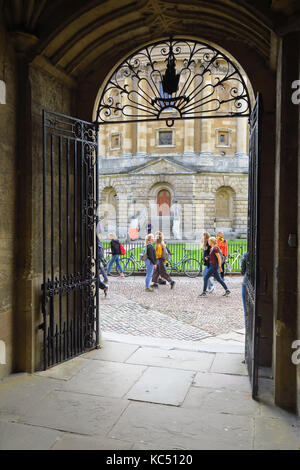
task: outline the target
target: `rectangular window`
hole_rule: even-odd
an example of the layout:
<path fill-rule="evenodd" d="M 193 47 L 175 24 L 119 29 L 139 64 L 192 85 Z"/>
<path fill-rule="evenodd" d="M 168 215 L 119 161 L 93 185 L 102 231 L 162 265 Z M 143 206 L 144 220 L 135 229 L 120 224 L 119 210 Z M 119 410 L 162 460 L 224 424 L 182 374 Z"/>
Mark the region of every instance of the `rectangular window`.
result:
<path fill-rule="evenodd" d="M 216 146 L 219 147 L 230 147 L 230 132 L 226 130 L 217 130 L 216 133 Z"/>
<path fill-rule="evenodd" d="M 159 131 L 159 135 L 158 144 L 160 146 L 172 146 L 173 144 L 173 132 L 171 131 L 167 131 Z"/>
<path fill-rule="evenodd" d="M 111 149 L 120 149 L 120 134 L 114 134 L 112 135 L 111 136 Z"/>

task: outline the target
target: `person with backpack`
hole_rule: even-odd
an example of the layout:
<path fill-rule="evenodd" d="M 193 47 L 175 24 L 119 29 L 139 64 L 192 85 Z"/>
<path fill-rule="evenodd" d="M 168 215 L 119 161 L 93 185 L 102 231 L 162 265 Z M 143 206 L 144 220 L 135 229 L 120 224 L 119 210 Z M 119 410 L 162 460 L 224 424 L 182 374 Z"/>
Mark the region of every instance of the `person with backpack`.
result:
<path fill-rule="evenodd" d="M 210 260 L 209 262 L 210 256 L 210 252 L 211 248 L 208 242 L 210 235 L 208 232 L 204 232 L 202 238 L 203 258 L 204 260 L 203 277 L 204 280 L 205 275 L 208 270 L 210 265 Z M 211 293 L 215 290 L 215 287 L 213 283 L 209 277 L 208 282 L 208 292 Z"/>
<path fill-rule="evenodd" d="M 110 273 L 111 268 L 114 262 L 116 264 L 117 269 L 120 273 L 120 277 L 123 278 L 125 277 L 124 274 L 122 267 L 119 260 L 119 256 L 122 254 L 121 247 L 120 243 L 115 233 L 110 233 L 108 238 L 112 241 L 110 242 L 112 257 L 108 263 L 107 272 L 108 276 Z"/>
<path fill-rule="evenodd" d="M 226 259 L 228 256 L 228 244 L 226 240 L 224 239 L 224 235 L 222 231 L 219 231 L 217 235 L 217 244 L 223 256 L 222 267 L 221 275 L 222 279 L 224 279 L 225 273 L 225 265 Z"/>
<path fill-rule="evenodd" d="M 175 281 L 171 279 L 170 275 L 167 272 L 165 268 L 165 264 L 169 258 L 169 254 L 166 248 L 166 244 L 165 244 L 163 239 L 164 237 L 162 232 L 158 232 L 156 240 L 156 252 L 157 264 L 157 268 L 154 272 L 152 279 L 153 283 L 151 287 L 156 289 L 158 286 L 158 282 L 159 276 L 164 279 L 170 283 L 171 288 L 172 290 L 175 284 Z"/>
<path fill-rule="evenodd" d="M 199 296 L 204 298 L 207 294 L 206 292 L 209 278 L 214 276 L 216 281 L 218 281 L 223 287 L 225 291 L 224 296 L 229 296 L 230 292 L 226 284 L 219 274 L 222 272 L 222 262 L 220 249 L 217 245 L 217 240 L 215 237 L 209 237 L 208 242 L 211 248 L 209 257 L 210 265 L 204 277 L 204 281 L 203 292 Z"/>
<path fill-rule="evenodd" d="M 153 245 L 154 240 L 154 235 L 151 233 L 147 235 L 145 239 L 145 243 L 146 247 L 141 257 L 142 260 L 145 261 L 146 267 L 145 290 L 148 292 L 153 292 L 154 290 L 150 285 L 154 270 L 156 270 L 157 266 L 156 251 Z"/>

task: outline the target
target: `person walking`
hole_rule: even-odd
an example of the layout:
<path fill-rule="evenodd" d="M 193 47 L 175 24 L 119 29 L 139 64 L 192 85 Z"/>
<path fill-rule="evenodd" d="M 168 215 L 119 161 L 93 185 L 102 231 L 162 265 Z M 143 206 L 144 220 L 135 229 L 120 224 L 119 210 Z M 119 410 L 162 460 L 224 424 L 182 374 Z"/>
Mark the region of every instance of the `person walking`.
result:
<path fill-rule="evenodd" d="M 226 240 L 224 238 L 224 234 L 221 230 L 217 235 L 217 244 L 220 250 L 224 256 L 225 258 L 222 264 L 222 268 L 221 275 L 222 279 L 224 279 L 225 273 L 225 265 L 226 259 L 228 256 L 228 244 Z"/>
<path fill-rule="evenodd" d="M 101 241 L 98 238 L 99 256 L 99 268 L 103 277 L 105 283 L 108 283 L 108 279 L 106 271 L 107 264 L 105 258 L 104 252 L 104 248 Z"/>
<path fill-rule="evenodd" d="M 147 227 L 147 231 L 148 235 L 150 234 L 154 235 L 150 232 L 152 232 L 152 225 L 150 220 L 148 220 Z"/>
<path fill-rule="evenodd" d="M 117 270 L 120 272 L 120 277 L 124 279 L 124 275 L 122 267 L 119 260 L 119 257 L 121 253 L 121 249 L 119 240 L 117 238 L 115 233 L 110 233 L 109 235 L 109 239 L 111 240 L 110 244 L 111 248 L 112 257 L 109 262 L 108 265 L 107 269 L 107 273 L 109 276 L 113 263 L 116 263 Z"/>
<path fill-rule="evenodd" d="M 149 292 L 153 292 L 154 290 L 150 285 L 154 270 L 156 270 L 157 266 L 156 251 L 153 245 L 154 240 L 154 235 L 151 233 L 146 236 L 145 240 L 146 248 L 146 257 L 147 257 L 145 261 L 146 267 L 145 289 L 145 290 Z"/>
<path fill-rule="evenodd" d="M 246 325 L 246 314 L 247 316 L 246 309 L 246 292 L 247 272 L 246 273 L 247 266 L 247 256 L 248 256 L 247 252 L 245 252 L 240 262 L 241 268 L 241 274 L 243 275 L 242 292 L 242 299 L 243 303 L 244 315 L 245 327 Z"/>
<path fill-rule="evenodd" d="M 203 257 L 204 259 L 203 280 L 210 266 L 210 252 L 211 248 L 208 242 L 210 235 L 208 232 L 204 232 L 202 238 Z M 208 292 L 211 293 L 215 290 L 215 287 L 213 283 L 209 277 L 208 282 Z"/>
<path fill-rule="evenodd" d="M 164 279 L 170 283 L 171 289 L 175 286 L 175 281 L 171 279 L 170 275 L 167 272 L 165 268 L 166 257 L 167 255 L 166 245 L 163 241 L 164 237 L 162 232 L 158 232 L 156 240 L 156 252 L 157 264 L 157 268 L 154 272 L 152 279 L 153 283 L 151 287 L 158 288 L 158 282 L 159 276 Z"/>
<path fill-rule="evenodd" d="M 221 258 L 217 244 L 217 240 L 215 237 L 211 237 L 208 239 L 208 243 L 211 248 L 209 257 L 210 265 L 204 277 L 204 281 L 203 292 L 198 296 L 203 297 L 207 295 L 206 292 L 209 278 L 214 276 L 216 280 L 222 285 L 225 291 L 224 296 L 229 296 L 230 292 L 226 284 L 222 278 L 221 279 L 220 273 L 222 270 Z"/>

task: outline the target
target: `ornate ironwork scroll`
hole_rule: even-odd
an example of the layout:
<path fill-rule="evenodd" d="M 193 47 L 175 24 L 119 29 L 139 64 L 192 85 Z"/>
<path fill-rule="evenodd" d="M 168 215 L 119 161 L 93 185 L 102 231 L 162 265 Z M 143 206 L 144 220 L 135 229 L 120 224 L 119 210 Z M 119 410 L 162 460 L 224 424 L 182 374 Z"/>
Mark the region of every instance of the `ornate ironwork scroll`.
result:
<path fill-rule="evenodd" d="M 243 116 L 250 117 L 251 107 L 249 93 L 244 78 L 237 65 L 220 51 L 210 45 L 190 40 L 172 39 L 155 43 L 142 49 L 128 57 L 111 75 L 104 89 L 98 106 L 97 119 L 100 124 L 126 122 L 165 120 L 170 127 L 176 119 L 188 119 Z"/>
<path fill-rule="evenodd" d="M 44 135 L 43 215 L 43 273 L 44 279 L 42 287 L 43 297 L 43 322 L 40 327 L 44 334 L 44 369 L 71 358 L 99 345 L 99 310 L 98 289 L 99 285 L 98 264 L 98 246 L 96 240 L 98 185 L 98 137 L 97 127 L 93 124 L 59 114 L 43 111 Z"/>

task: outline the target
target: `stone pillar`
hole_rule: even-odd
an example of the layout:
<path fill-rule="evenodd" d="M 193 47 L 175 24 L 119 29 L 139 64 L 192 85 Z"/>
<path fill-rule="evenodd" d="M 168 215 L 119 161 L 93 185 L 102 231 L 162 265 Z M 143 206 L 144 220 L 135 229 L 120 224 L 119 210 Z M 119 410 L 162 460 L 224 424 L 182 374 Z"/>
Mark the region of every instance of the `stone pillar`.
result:
<path fill-rule="evenodd" d="M 127 123 L 126 125 L 125 121 L 130 119 L 130 114 L 131 116 L 132 112 L 131 108 L 127 107 L 125 108 L 125 112 L 127 117 L 123 119 L 125 120 L 124 124 L 122 124 L 123 132 L 123 156 L 127 157 L 131 157 L 133 153 L 132 149 L 133 147 L 133 131 L 132 133 L 133 128 L 132 123 Z M 124 82 L 128 84 L 128 90 L 132 90 L 132 78 L 130 77 L 126 77 Z M 124 106 L 127 106 L 131 105 L 132 103 L 128 100 L 128 96 L 124 94 L 123 102 Z"/>
<path fill-rule="evenodd" d="M 210 119 L 204 119 L 202 120 L 201 121 L 201 136 L 200 151 L 200 155 L 205 155 L 203 156 L 211 155 L 212 153 L 212 120 Z M 207 85 L 211 83 L 212 82 L 208 80 L 204 83 Z"/>
<path fill-rule="evenodd" d="M 248 140 L 248 119 L 246 118 L 236 118 L 236 151 L 235 155 L 239 157 L 242 157 L 247 156 Z"/>
<path fill-rule="evenodd" d="M 183 155 L 186 156 L 192 156 L 195 154 L 194 151 L 194 122 L 196 122 L 192 119 L 186 119 L 188 120 L 184 120 L 184 151 Z"/>
<path fill-rule="evenodd" d="M 39 318 L 40 310 L 41 277 L 33 270 L 33 252 L 38 241 L 33 239 L 33 226 L 35 222 L 34 215 L 34 206 L 32 186 L 35 180 L 33 175 L 34 169 L 37 165 L 33 162 L 32 147 L 32 132 L 31 87 L 29 75 L 29 68 L 26 52 L 38 41 L 35 36 L 17 32 L 12 34 L 17 56 L 17 133 L 18 137 L 17 146 L 17 197 L 15 210 L 17 227 L 21 228 L 22 235 L 17 241 L 15 263 L 16 270 L 15 289 L 17 293 L 14 309 L 15 320 L 14 333 L 14 371 L 34 372 L 35 366 L 36 318 Z M 43 124 L 40 115 L 40 126 Z"/>
<path fill-rule="evenodd" d="M 274 229 L 275 257 L 274 292 L 275 322 L 275 403 L 279 406 L 290 409 L 295 411 L 297 406 L 297 370 L 291 359 L 293 351 L 292 344 L 297 339 L 297 318 L 296 313 L 299 294 L 297 290 L 297 249 L 291 236 L 297 234 L 297 224 L 298 170 L 299 140 L 299 106 L 292 103 L 292 84 L 295 79 L 299 79 L 299 32 L 285 37 L 280 42 L 277 78 L 277 123 L 275 198 L 275 225 Z"/>
<path fill-rule="evenodd" d="M 183 155 L 186 156 L 193 156 L 195 153 L 195 145 L 194 141 L 195 137 L 195 122 L 192 118 L 194 114 L 191 114 L 191 119 L 188 119 L 184 120 L 184 151 Z M 194 88 L 194 81 L 193 81 L 188 88 L 188 93 L 190 94 L 193 92 Z M 191 65 L 192 73 L 192 74 L 195 72 L 192 66 Z M 191 102 L 192 104 L 193 102 L 193 98 Z"/>
<path fill-rule="evenodd" d="M 138 122 L 137 125 L 137 155 L 140 156 L 147 156 L 147 123 L 145 122 Z M 148 82 L 144 81 L 141 81 L 140 84 L 143 88 L 146 94 L 148 92 L 148 88 L 146 84 Z M 146 103 L 140 95 L 139 95 L 138 99 L 138 103 L 142 105 L 145 105 Z M 146 75 L 145 71 L 141 76 L 141 78 Z M 142 111 L 139 111 L 139 118 L 142 113 Z M 143 119 L 143 117 L 140 118 Z"/>

